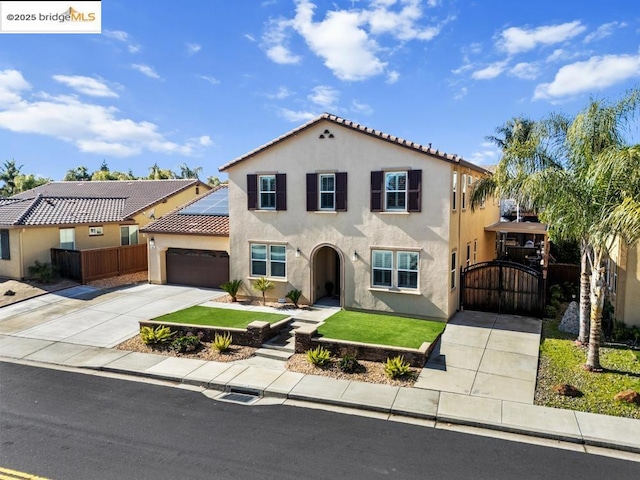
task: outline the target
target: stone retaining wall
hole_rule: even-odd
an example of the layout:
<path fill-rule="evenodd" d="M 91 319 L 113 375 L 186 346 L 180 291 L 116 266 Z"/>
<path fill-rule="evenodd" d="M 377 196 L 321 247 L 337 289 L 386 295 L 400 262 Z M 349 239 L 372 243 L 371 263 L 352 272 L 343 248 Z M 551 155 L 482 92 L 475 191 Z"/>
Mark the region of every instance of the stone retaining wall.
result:
<path fill-rule="evenodd" d="M 317 336 L 317 326 L 313 325 L 301 327 L 295 330 L 295 353 L 302 353 L 320 346 L 328 350 L 335 356 L 342 356 L 347 354 L 356 356 L 360 360 L 385 362 L 387 358 L 402 355 L 412 367 L 423 367 L 432 351 L 438 338 L 431 343 L 425 342 L 417 349 L 352 342 L 326 338 Z"/>
<path fill-rule="evenodd" d="M 214 337 L 216 333 L 223 334 L 227 332 L 231 334 L 233 339 L 233 344 L 238 345 L 260 348 L 262 344 L 279 334 L 281 330 L 287 327 L 293 318 L 289 317 L 272 324 L 262 321 L 254 321 L 249 324 L 246 329 L 226 327 L 221 327 L 165 322 L 150 320 L 139 321 L 140 327 L 148 326 L 154 328 L 158 326 L 169 326 L 173 331 L 177 331 L 179 336 L 185 335 L 189 332 L 195 335 L 202 331 L 203 334 L 202 341 L 211 341 Z"/>

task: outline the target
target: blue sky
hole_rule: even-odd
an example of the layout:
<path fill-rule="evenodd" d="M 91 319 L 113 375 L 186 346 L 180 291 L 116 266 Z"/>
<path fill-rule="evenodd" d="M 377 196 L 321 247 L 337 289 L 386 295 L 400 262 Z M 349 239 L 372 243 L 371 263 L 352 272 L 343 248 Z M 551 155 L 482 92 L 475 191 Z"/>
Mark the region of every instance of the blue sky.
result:
<path fill-rule="evenodd" d="M 0 162 L 14 158 L 24 171 L 60 180 L 68 169 L 83 165 L 94 171 L 105 159 L 111 169 L 147 176 L 151 164 L 179 171 L 178 164 L 203 167 L 202 178 L 218 174 L 218 167 L 326 111 L 363 124 L 488 166 L 499 159 L 498 151 L 484 139 L 512 116 L 526 115 L 537 119 L 555 110 L 573 115 L 593 97 L 614 99 L 640 83 L 640 4 L 630 0 L 478 1 L 423 0 L 323 1 L 302 0 L 228 1 L 106 0 L 102 1 L 102 35 L 0 35 Z"/>

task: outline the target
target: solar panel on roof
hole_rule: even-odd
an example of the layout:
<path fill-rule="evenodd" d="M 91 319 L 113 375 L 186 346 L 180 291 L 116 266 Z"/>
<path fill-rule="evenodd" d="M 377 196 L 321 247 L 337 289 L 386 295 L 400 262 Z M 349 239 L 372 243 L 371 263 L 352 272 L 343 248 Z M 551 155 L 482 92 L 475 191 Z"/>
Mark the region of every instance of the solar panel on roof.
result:
<path fill-rule="evenodd" d="M 189 215 L 212 215 L 210 216 L 222 215 L 229 216 L 228 193 L 228 188 L 222 188 L 195 202 L 179 212 L 180 214 Z"/>

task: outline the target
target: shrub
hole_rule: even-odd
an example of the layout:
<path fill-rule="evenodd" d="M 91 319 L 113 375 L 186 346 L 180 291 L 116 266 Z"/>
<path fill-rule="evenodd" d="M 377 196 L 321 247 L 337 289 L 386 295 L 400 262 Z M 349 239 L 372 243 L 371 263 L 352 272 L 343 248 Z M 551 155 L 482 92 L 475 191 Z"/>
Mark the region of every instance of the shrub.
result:
<path fill-rule="evenodd" d="M 265 295 L 266 291 L 273 289 L 275 286 L 272 281 L 264 277 L 261 277 L 254 281 L 252 286 L 256 290 L 262 292 L 263 304 L 264 305 L 266 304 Z"/>
<path fill-rule="evenodd" d="M 30 277 L 41 283 L 50 283 L 55 276 L 55 269 L 49 262 L 42 263 L 36 260 L 32 266 L 28 267 L 28 272 Z"/>
<path fill-rule="evenodd" d="M 232 342 L 232 336 L 229 331 L 223 334 L 215 333 L 215 335 L 212 344 L 215 349 L 219 352 L 223 352 L 228 351 L 230 347 Z"/>
<path fill-rule="evenodd" d="M 286 298 L 287 298 L 293 302 L 295 307 L 298 308 L 298 302 L 302 294 L 302 290 L 300 290 L 295 289 L 290 291 L 286 294 Z"/>
<path fill-rule="evenodd" d="M 174 351 L 178 353 L 185 353 L 195 351 L 200 344 L 200 340 L 199 336 L 193 334 L 190 332 L 185 335 L 177 338 L 172 341 L 169 348 Z"/>
<path fill-rule="evenodd" d="M 406 361 L 404 357 L 399 355 L 399 356 L 391 358 L 387 358 L 384 368 L 385 373 L 388 377 L 392 379 L 405 376 L 410 373 L 410 364 Z"/>
<path fill-rule="evenodd" d="M 237 293 L 242 285 L 243 281 L 239 279 L 235 279 L 224 283 L 219 287 L 231 296 L 233 302 L 237 302 Z"/>
<path fill-rule="evenodd" d="M 169 327 L 163 326 L 159 326 L 154 329 L 153 327 L 143 326 L 140 331 L 140 337 L 143 342 L 147 345 L 157 345 L 164 344 L 168 343 L 171 339 L 176 333 L 171 331 Z"/>
<path fill-rule="evenodd" d="M 315 366 L 321 367 L 329 363 L 331 354 L 330 355 L 330 351 L 320 346 L 319 346 L 314 349 L 311 349 L 306 352 L 306 357 L 309 362 Z"/>
<path fill-rule="evenodd" d="M 360 369 L 361 367 L 355 356 L 349 355 L 345 355 L 341 357 L 338 365 L 340 370 L 345 373 L 353 373 Z"/>

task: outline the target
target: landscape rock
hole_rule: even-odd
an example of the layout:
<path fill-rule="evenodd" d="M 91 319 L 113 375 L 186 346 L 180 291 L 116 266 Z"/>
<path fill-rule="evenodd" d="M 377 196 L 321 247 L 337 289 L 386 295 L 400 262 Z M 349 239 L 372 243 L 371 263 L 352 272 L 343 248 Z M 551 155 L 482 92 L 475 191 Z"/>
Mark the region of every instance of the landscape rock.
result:
<path fill-rule="evenodd" d="M 583 393 L 575 387 L 571 385 L 567 384 L 561 384 L 553 387 L 553 390 L 560 395 L 572 397 L 579 397 L 583 396 Z"/>
<path fill-rule="evenodd" d="M 577 336 L 579 333 L 580 324 L 579 326 L 579 307 L 577 302 L 573 301 L 569 305 L 563 316 L 558 328 L 561 331 L 573 334 Z"/>
<path fill-rule="evenodd" d="M 15 296 L 15 292 L 11 290 L 6 290 L 4 293 L 5 296 Z"/>
<path fill-rule="evenodd" d="M 629 390 L 622 391 L 618 393 L 614 396 L 614 400 L 624 402 L 630 403 L 634 403 L 640 405 L 640 393 L 637 392 L 631 389 L 627 389 Z"/>

